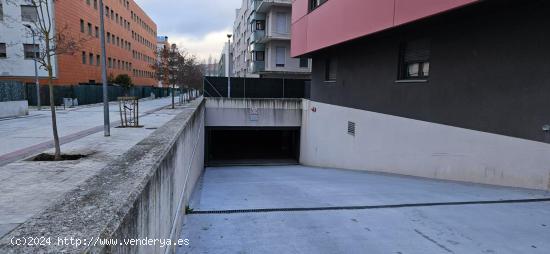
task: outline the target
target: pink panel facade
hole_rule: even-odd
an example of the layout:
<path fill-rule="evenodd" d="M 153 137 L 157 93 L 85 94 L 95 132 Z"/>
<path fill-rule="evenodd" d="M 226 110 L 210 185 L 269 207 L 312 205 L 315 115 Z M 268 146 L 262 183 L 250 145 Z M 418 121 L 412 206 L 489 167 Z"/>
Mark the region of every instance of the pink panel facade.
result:
<path fill-rule="evenodd" d="M 301 18 L 307 15 L 308 13 L 308 1 L 298 0 L 293 0 L 292 9 L 292 23 L 294 23 L 296 22 Z"/>
<path fill-rule="evenodd" d="M 479 0 L 395 0 L 396 7 L 395 10 L 395 17 L 394 24 L 395 26 L 403 24 L 439 13 L 453 9 L 459 7 L 478 1 Z"/>
<path fill-rule="evenodd" d="M 292 43 L 291 54 L 295 57 L 327 47 L 387 29 L 433 15 L 475 2 L 480 0 L 329 0 L 309 14 L 308 7 L 309 0 L 295 0 L 293 4 L 292 27 Z"/>
<path fill-rule="evenodd" d="M 297 22 L 294 23 L 291 28 L 291 34 L 297 34 L 304 35 L 299 37 L 299 38 L 295 40 L 291 40 L 291 55 L 293 55 L 294 51 L 299 52 L 304 52 L 308 51 L 307 41 L 308 17 L 306 16 L 301 19 Z"/>

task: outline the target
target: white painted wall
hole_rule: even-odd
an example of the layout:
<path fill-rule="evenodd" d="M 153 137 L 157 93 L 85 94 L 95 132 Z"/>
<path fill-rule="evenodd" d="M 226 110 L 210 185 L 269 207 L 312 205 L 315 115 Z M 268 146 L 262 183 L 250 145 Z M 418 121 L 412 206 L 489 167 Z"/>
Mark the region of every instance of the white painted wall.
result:
<path fill-rule="evenodd" d="M 546 190 L 550 190 L 550 145 L 543 143 L 420 121 L 304 100 L 303 107 L 300 162 L 305 165 L 385 172 L 424 177 Z M 356 136 L 347 133 L 347 121 L 356 122 Z"/>
<path fill-rule="evenodd" d="M 300 58 L 292 58 L 290 55 L 290 41 L 278 41 L 274 40 L 266 44 L 266 71 L 278 72 L 301 73 L 311 73 L 311 69 L 312 65 L 311 59 L 308 60 L 308 68 L 301 68 L 299 64 L 300 64 Z M 276 47 L 285 47 L 285 67 L 276 67 Z"/>
<path fill-rule="evenodd" d="M 291 35 L 290 29 L 291 17 L 291 7 L 273 6 L 266 14 L 266 36 L 276 38 L 281 38 L 289 40 L 291 39 L 290 35 Z M 285 24 L 281 27 L 278 27 L 278 22 L 283 22 L 280 24 Z M 278 16 L 279 12 L 284 16 Z M 280 17 L 284 19 L 279 20 Z M 278 28 L 283 28 L 279 30 Z"/>
<path fill-rule="evenodd" d="M 3 6 L 4 18 L 0 22 L 0 43 L 7 43 L 7 58 L 0 58 L 0 77 L 28 77 L 32 79 L 35 75 L 34 62 L 32 59 L 24 59 L 24 55 L 23 44 L 32 44 L 32 36 L 27 27 L 24 27 L 25 24 L 34 24 L 27 22 L 23 22 L 21 19 L 21 4 L 25 4 L 25 0 L 15 0 L 8 3 L 4 0 L 0 0 Z M 39 76 L 43 77 L 47 77 L 47 73 L 44 69 L 39 69 Z M 53 60 L 54 68 L 54 76 L 57 72 L 56 61 L 55 56 Z M 39 43 L 42 50 L 44 48 L 44 44 L 36 42 Z M 53 3 L 51 12 L 53 15 Z"/>
<path fill-rule="evenodd" d="M 209 127 L 300 127 L 302 120 L 301 100 L 297 99 L 248 99 L 208 98 L 206 101 L 206 117 L 205 124 Z"/>
<path fill-rule="evenodd" d="M 26 101 L 14 101 L 0 102 L 0 119 L 3 118 L 22 116 L 28 115 L 29 110 L 28 109 L 28 101 L 24 100 Z"/>
<path fill-rule="evenodd" d="M 274 6 L 266 13 L 266 36 L 274 38 L 267 43 L 266 44 L 266 71 L 274 72 L 305 73 L 311 73 L 311 68 L 312 64 L 310 59 L 307 68 L 301 68 L 299 64 L 300 62 L 299 58 L 293 58 L 290 56 L 291 34 L 290 29 L 292 7 Z M 285 67 L 276 67 L 276 47 L 283 47 L 286 49 L 285 58 Z M 285 22 L 287 26 L 286 33 L 278 31 L 277 27 L 278 17 L 277 13 L 285 13 L 287 21 Z"/>

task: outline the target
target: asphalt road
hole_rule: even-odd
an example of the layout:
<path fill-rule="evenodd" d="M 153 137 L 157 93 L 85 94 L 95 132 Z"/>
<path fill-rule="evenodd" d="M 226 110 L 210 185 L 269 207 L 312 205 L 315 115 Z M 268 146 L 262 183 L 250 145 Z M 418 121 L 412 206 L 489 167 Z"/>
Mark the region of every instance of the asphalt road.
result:
<path fill-rule="evenodd" d="M 550 192 L 483 185 L 366 172 L 316 168 L 301 166 L 258 166 L 254 167 L 232 167 L 208 168 L 193 194 L 190 206 L 193 211 L 188 215 L 180 239 L 189 239 L 189 245 L 179 247 L 177 253 L 386 253 L 416 254 L 443 253 L 550 253 Z"/>

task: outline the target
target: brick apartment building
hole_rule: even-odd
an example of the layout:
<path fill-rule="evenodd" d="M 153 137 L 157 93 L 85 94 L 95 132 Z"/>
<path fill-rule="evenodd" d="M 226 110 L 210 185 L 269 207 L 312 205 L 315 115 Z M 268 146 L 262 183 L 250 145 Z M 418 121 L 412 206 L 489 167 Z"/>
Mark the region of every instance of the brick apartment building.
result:
<path fill-rule="evenodd" d="M 157 85 L 152 66 L 156 60 L 157 27 L 148 15 L 132 0 L 104 0 L 105 30 L 107 53 L 108 76 L 115 77 L 120 74 L 127 74 L 131 76 L 135 85 L 142 86 L 153 86 Z M 72 55 L 60 55 L 54 58 L 55 85 L 72 85 L 101 83 L 100 44 L 100 31 L 99 0 L 72 0 L 70 1 L 52 1 L 56 30 L 69 37 L 82 42 L 79 51 Z M 4 19 L 5 25 L 0 26 L 0 31 L 8 31 L 0 39 L 3 53 L 0 57 L 0 67 L 4 61 L 7 71 L 0 72 L 0 79 L 22 80 L 26 82 L 33 82 L 34 72 L 32 57 L 27 57 L 24 45 L 30 45 L 32 37 L 28 35 L 23 25 L 30 24 L 29 17 L 21 17 L 24 11 L 31 13 L 21 0 L 20 3 L 10 4 L 3 3 L 3 9 L 10 11 L 11 19 Z M 39 76 L 44 79 L 47 74 L 43 71 L 39 71 Z"/>
<path fill-rule="evenodd" d="M 108 75 L 116 76 L 120 74 L 127 74 L 131 76 L 135 85 L 146 86 L 152 86 L 156 85 L 152 66 L 156 60 L 156 51 L 157 29 L 156 25 L 138 5 L 132 0 L 104 0 L 105 28 L 105 34 L 107 49 L 107 61 Z M 80 53 L 72 55 L 59 55 L 58 60 L 58 72 L 56 84 L 63 85 L 101 83 L 101 75 L 99 29 L 99 0 L 75 0 L 73 1 L 57 1 L 55 7 L 56 26 L 60 29 L 66 29 L 65 33 L 76 38 L 86 38 Z"/>

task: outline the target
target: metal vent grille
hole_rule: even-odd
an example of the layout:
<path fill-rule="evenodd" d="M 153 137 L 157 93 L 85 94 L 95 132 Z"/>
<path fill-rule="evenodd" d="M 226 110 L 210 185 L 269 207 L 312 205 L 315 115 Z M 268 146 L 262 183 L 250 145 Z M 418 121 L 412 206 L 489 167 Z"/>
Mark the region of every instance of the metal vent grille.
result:
<path fill-rule="evenodd" d="M 348 134 L 354 136 L 355 136 L 356 130 L 355 132 L 356 127 L 356 123 L 354 122 L 348 121 Z"/>

